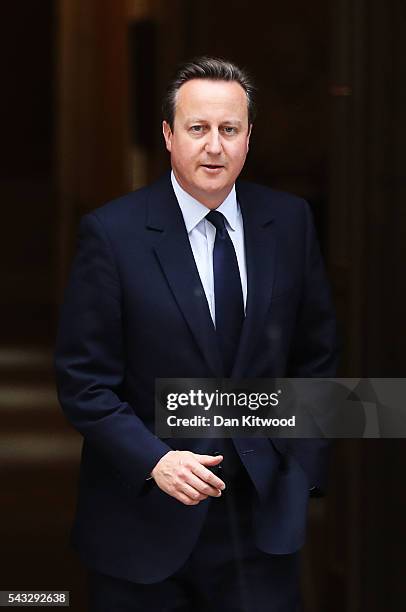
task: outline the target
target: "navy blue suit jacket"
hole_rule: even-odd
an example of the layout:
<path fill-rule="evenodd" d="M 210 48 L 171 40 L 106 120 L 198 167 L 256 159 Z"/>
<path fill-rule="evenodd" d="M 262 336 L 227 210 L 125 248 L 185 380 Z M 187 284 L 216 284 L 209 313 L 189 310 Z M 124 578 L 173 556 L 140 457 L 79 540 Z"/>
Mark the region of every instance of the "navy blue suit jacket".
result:
<path fill-rule="evenodd" d="M 56 369 L 60 402 L 70 422 L 84 436 L 77 511 L 72 539 L 86 566 L 104 573 L 134 581 L 149 583 L 164 579 L 184 563 L 196 541 L 211 499 L 188 507 L 161 491 L 147 476 L 162 456 L 172 448 L 207 453 L 207 440 L 159 440 L 154 434 L 154 382 L 156 377 L 221 377 L 222 369 L 215 332 L 180 210 L 168 174 L 153 185 L 117 199 L 85 216 L 81 222 L 78 248 L 61 312 L 56 353 Z M 248 287 L 246 316 L 233 372 L 233 377 L 329 377 L 335 375 L 336 361 L 335 317 L 308 205 L 302 199 L 257 185 L 238 181 L 236 187 L 244 224 Z M 235 446 L 255 486 L 254 521 L 256 544 L 265 552 L 280 554 L 294 552 L 303 544 L 309 488 L 324 486 L 327 442 L 311 440 L 234 439 Z"/>

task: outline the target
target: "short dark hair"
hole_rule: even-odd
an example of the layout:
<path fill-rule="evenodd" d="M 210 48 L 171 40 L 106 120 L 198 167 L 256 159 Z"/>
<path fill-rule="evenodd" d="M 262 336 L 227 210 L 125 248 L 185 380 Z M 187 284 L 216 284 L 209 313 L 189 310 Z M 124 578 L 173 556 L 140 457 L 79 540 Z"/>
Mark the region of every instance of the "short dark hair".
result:
<path fill-rule="evenodd" d="M 220 58 L 201 56 L 180 65 L 177 69 L 169 83 L 163 99 L 162 110 L 164 120 L 168 123 L 173 131 L 177 94 L 181 86 L 188 81 L 195 79 L 203 79 L 223 81 L 234 81 L 240 84 L 247 96 L 248 121 L 251 125 L 255 118 L 255 88 L 247 72 L 231 62 Z"/>

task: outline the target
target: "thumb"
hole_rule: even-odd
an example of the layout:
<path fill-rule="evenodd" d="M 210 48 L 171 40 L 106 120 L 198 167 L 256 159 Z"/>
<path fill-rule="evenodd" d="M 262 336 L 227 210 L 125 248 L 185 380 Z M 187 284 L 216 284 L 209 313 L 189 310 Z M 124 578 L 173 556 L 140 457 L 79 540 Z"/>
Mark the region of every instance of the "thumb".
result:
<path fill-rule="evenodd" d="M 197 455 L 197 458 L 200 463 L 204 465 L 208 465 L 210 466 L 217 465 L 223 460 L 223 456 L 221 455 L 217 455 L 213 456 L 209 455 Z"/>

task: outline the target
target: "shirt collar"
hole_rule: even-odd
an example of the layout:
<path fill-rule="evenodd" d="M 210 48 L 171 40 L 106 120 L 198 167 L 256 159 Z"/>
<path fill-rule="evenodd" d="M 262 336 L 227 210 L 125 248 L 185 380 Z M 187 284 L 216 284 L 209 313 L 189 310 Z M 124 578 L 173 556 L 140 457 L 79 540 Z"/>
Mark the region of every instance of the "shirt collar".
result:
<path fill-rule="evenodd" d="M 171 175 L 171 182 L 182 213 L 188 234 L 202 221 L 209 211 L 207 207 L 194 198 L 181 187 L 172 170 Z M 235 230 L 237 222 L 237 217 L 239 213 L 239 208 L 237 203 L 235 185 L 233 185 L 232 189 L 226 198 L 216 210 L 224 215 L 231 229 Z"/>

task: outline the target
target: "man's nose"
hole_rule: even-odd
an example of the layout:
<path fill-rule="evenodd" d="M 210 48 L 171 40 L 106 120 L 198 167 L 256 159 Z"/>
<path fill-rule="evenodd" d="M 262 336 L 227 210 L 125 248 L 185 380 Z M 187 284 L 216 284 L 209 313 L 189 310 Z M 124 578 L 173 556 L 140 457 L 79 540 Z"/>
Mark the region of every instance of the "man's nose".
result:
<path fill-rule="evenodd" d="M 206 152 L 211 154 L 216 155 L 220 154 L 222 149 L 221 137 L 218 130 L 213 129 L 209 132 L 205 146 Z"/>

